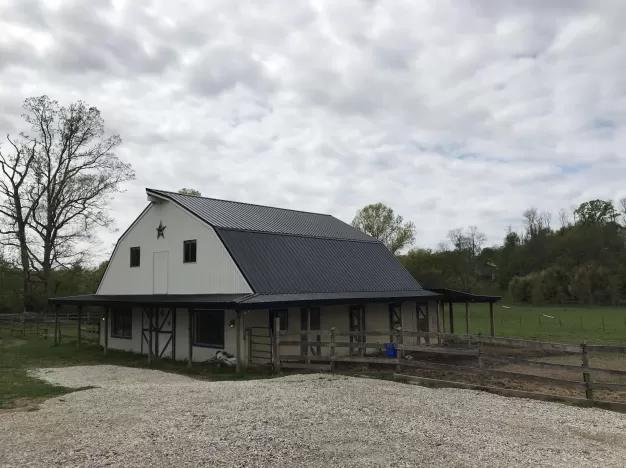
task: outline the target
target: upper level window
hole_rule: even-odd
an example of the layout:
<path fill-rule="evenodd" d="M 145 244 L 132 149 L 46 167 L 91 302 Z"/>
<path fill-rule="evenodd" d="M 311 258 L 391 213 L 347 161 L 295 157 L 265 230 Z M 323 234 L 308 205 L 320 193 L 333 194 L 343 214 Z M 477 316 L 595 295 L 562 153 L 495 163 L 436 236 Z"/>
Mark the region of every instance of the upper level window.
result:
<path fill-rule="evenodd" d="M 140 265 L 140 247 L 131 247 L 130 250 L 130 267 L 139 267 Z"/>
<path fill-rule="evenodd" d="M 196 255 L 197 249 L 196 240 L 187 240 L 183 242 L 183 250 L 184 248 L 183 257 L 183 263 L 196 263 Z"/>

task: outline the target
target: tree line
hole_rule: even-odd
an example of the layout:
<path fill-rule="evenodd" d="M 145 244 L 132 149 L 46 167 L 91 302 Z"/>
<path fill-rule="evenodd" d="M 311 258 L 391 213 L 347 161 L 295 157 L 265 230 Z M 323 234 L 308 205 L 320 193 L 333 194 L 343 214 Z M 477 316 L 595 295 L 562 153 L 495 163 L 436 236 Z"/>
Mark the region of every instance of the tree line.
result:
<path fill-rule="evenodd" d="M 486 236 L 474 226 L 449 230 L 446 240 L 434 249 L 412 247 L 416 227 L 395 214 L 392 209 L 381 204 L 371 205 L 357 212 L 352 225 L 384 242 L 418 281 L 425 287 L 446 287 L 468 292 L 498 294 L 509 294 L 512 301 L 536 304 L 558 303 L 605 304 L 621 304 L 626 296 L 626 197 L 616 202 L 609 200 L 591 200 L 583 203 L 571 211 L 561 210 L 555 227 L 550 212 L 529 208 L 521 214 L 522 229 L 518 232 L 509 227 L 501 244 L 486 245 Z M 401 254 L 397 252 L 408 248 L 408 252 Z"/>

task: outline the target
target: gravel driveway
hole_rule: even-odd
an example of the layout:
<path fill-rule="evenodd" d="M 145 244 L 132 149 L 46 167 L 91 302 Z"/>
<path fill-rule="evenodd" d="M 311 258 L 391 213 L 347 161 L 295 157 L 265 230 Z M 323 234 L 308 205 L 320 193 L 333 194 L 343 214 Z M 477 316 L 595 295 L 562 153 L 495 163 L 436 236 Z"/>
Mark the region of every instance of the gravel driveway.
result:
<path fill-rule="evenodd" d="M 156 467 L 416 467 L 626 467 L 626 415 L 593 409 L 580 409 L 559 404 L 501 397 L 485 393 L 453 389 L 432 389 L 385 381 L 322 375 L 291 376 L 272 380 L 232 382 L 206 382 L 156 371 L 110 366 L 94 366 L 38 370 L 37 375 L 52 382 L 72 386 L 96 385 L 100 387 L 47 400 L 36 412 L 0 412 L 0 467 L 85 466 Z"/>

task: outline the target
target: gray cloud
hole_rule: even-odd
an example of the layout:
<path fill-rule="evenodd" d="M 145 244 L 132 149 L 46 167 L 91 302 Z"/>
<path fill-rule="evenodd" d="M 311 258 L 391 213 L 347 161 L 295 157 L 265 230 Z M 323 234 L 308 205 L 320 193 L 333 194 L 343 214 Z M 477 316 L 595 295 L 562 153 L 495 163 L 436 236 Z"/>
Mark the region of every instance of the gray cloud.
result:
<path fill-rule="evenodd" d="M 135 166 L 139 179 L 115 200 L 112 207 L 119 226 L 125 228 L 145 204 L 144 186 L 175 190 L 184 186 L 200 189 L 205 195 L 331 213 L 349 222 L 358 207 L 381 200 L 418 225 L 419 245 L 436 246 L 451 228 L 477 224 L 493 242 L 501 239 L 508 224 L 518 223 L 523 210 L 532 205 L 554 212 L 590 198 L 617 198 L 626 195 L 622 180 L 626 164 L 622 150 L 626 145 L 626 79 L 621 69 L 626 60 L 626 12 L 620 0 L 572 0 L 544 1 L 487 0 L 424 2 L 389 2 L 356 0 L 311 2 L 269 1 L 260 6 L 225 0 L 206 2 L 153 0 L 145 2 L 72 0 L 50 4 L 35 0 L 8 0 L 0 15 L 0 70 L 2 74 L 0 134 L 22 130 L 20 103 L 29 96 L 46 93 L 65 104 L 80 98 L 100 108 L 111 132 L 120 133 L 125 142 L 119 154 Z M 116 237 L 103 232 L 105 245 Z"/>

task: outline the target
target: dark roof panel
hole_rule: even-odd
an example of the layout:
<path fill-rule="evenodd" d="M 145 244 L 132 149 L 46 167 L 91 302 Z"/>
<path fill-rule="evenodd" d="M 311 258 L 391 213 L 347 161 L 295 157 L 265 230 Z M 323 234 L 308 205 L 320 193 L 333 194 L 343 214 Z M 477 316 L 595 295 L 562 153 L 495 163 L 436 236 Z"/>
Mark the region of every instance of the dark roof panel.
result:
<path fill-rule="evenodd" d="M 419 284 L 382 243 L 376 242 L 363 242 L 217 229 L 219 235 L 254 291 L 261 294 L 398 291 L 408 291 L 423 290 Z"/>
<path fill-rule="evenodd" d="M 306 236 L 368 241 L 374 243 L 375 239 L 330 215 L 305 212 L 243 203 L 181 194 L 173 192 L 147 189 L 148 194 L 153 194 L 172 200 L 216 228 L 232 229 Z"/>

